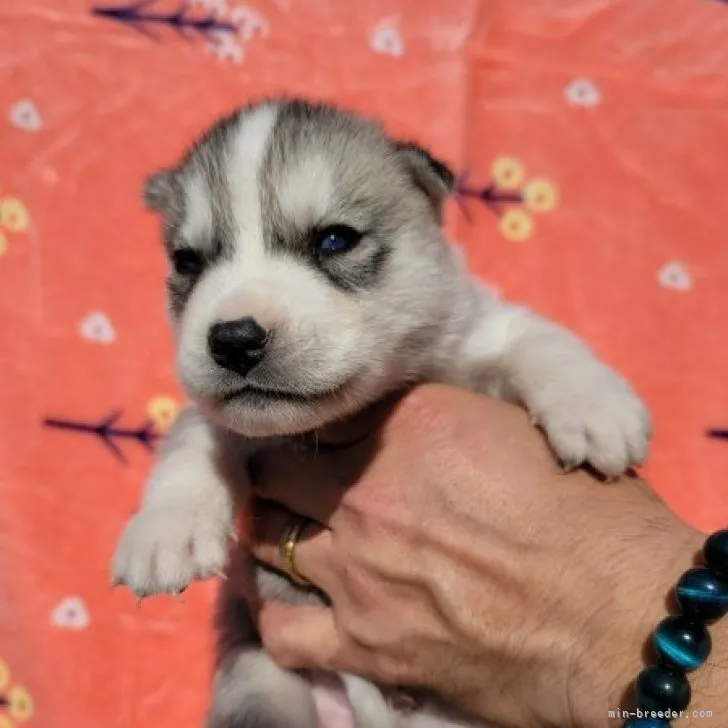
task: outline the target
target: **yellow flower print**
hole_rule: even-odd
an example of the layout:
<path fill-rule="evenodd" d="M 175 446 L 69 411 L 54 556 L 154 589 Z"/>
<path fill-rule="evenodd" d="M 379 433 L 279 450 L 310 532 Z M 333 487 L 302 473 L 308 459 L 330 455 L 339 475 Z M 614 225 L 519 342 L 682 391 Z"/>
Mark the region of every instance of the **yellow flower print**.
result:
<path fill-rule="evenodd" d="M 25 688 L 15 685 L 7 691 L 7 687 L 11 684 L 11 676 L 9 666 L 0 658 L 0 690 L 4 699 L 2 706 L 8 711 L 0 716 L 0 728 L 18 728 L 18 723 L 30 719 L 34 712 L 33 700 Z"/>
<path fill-rule="evenodd" d="M 6 197 L 0 200 L 0 222 L 4 227 L 12 232 L 21 232 L 27 230 L 29 219 L 27 209 L 20 199 L 12 197 Z"/>
<path fill-rule="evenodd" d="M 509 240 L 516 242 L 520 242 L 528 238 L 533 233 L 533 220 L 528 214 L 518 209 L 512 209 L 505 212 L 500 219 L 499 228 L 502 234 Z"/>
<path fill-rule="evenodd" d="M 174 422 L 179 412 L 180 407 L 178 402 L 172 397 L 164 395 L 159 395 L 152 398 L 148 403 L 147 412 L 148 416 L 159 433 L 166 433 Z"/>
<path fill-rule="evenodd" d="M 32 699 L 29 693 L 23 688 L 19 686 L 15 686 L 9 691 L 8 695 L 10 715 L 19 721 L 24 721 L 29 719 L 33 714 L 34 708 Z"/>
<path fill-rule="evenodd" d="M 539 213 L 549 212 L 554 209 L 558 201 L 556 189 L 552 183 L 545 179 L 534 179 L 526 184 L 523 189 L 523 198 L 526 206 L 534 212 Z"/>
<path fill-rule="evenodd" d="M 517 188 L 521 183 L 524 177 L 524 169 L 518 159 L 508 156 L 499 156 L 494 160 L 491 171 L 494 184 L 499 188 L 512 189 Z"/>
<path fill-rule="evenodd" d="M 0 658 L 0 690 L 4 689 L 9 685 L 10 679 L 10 671 L 8 665 Z"/>
<path fill-rule="evenodd" d="M 0 230 L 0 256 L 4 255 L 6 253 L 8 245 L 6 236 Z"/>
<path fill-rule="evenodd" d="M 523 163 L 518 158 L 508 155 L 499 155 L 494 158 L 491 165 L 491 178 L 483 187 L 462 186 L 459 190 L 461 197 L 476 199 L 498 217 L 500 233 L 507 239 L 516 242 L 526 240 L 535 232 L 535 215 L 552 211 L 558 205 L 558 189 L 554 183 L 543 177 L 528 178 Z"/>

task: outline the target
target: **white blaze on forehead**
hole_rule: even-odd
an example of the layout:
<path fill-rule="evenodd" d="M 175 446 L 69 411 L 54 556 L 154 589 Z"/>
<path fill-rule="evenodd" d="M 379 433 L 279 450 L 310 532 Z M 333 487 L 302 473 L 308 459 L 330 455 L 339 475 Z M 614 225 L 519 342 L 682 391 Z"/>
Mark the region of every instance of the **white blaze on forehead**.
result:
<path fill-rule="evenodd" d="M 293 162 L 292 166 L 284 171 L 280 188 L 277 192 L 282 214 L 302 228 L 315 224 L 324 219 L 331 208 L 334 191 L 334 183 L 331 165 L 322 153 L 313 152 Z"/>
<path fill-rule="evenodd" d="M 259 175 L 278 114 L 278 108 L 271 104 L 257 108 L 243 117 L 236 132 L 228 165 L 227 175 L 231 199 L 232 214 L 234 223 L 235 247 L 246 256 L 260 256 L 264 250 L 264 233 L 261 204 Z"/>
<path fill-rule="evenodd" d="M 185 183 L 185 220 L 181 229 L 182 238 L 192 245 L 203 245 L 210 239 L 213 226 L 213 216 L 206 184 L 200 173 L 196 173 Z"/>

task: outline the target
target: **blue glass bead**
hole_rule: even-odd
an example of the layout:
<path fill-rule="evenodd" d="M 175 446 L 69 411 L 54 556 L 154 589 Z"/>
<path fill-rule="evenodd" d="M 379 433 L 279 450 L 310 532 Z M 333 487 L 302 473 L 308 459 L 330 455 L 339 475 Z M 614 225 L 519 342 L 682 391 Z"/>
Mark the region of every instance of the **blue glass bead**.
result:
<path fill-rule="evenodd" d="M 710 653 L 712 644 L 710 636 L 703 623 L 694 621 L 682 616 L 665 618 L 655 630 L 653 636 L 653 644 L 659 656 L 667 664 L 687 670 L 694 670 L 704 663 Z"/>
<path fill-rule="evenodd" d="M 703 552 L 708 567 L 715 572 L 723 576 L 728 576 L 728 529 L 713 533 L 706 541 Z"/>
<path fill-rule="evenodd" d="M 691 618 L 706 620 L 716 619 L 728 613 L 728 581 L 715 574 L 708 568 L 701 567 L 688 570 L 680 579 L 676 587 L 676 599 L 684 615 Z"/>
<path fill-rule="evenodd" d="M 688 706 L 691 696 L 691 690 L 690 685 L 684 673 L 680 670 L 660 665 L 653 665 L 644 669 L 637 678 L 636 685 L 636 695 L 639 708 L 650 712 L 669 711 L 679 711 L 684 709 Z"/>
<path fill-rule="evenodd" d="M 668 720 L 648 717 L 643 718 L 633 717 L 624 722 L 624 728 L 670 728 L 670 724 Z"/>

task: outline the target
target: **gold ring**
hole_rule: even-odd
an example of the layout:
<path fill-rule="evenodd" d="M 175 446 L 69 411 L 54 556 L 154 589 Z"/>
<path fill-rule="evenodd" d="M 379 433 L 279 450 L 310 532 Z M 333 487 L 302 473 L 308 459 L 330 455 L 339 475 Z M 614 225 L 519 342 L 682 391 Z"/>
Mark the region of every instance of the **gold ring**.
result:
<path fill-rule="evenodd" d="M 295 566 L 295 548 L 299 537 L 307 523 L 306 519 L 300 519 L 291 523 L 285 532 L 279 546 L 279 551 L 284 569 L 293 582 L 303 586 L 309 586 L 310 582 L 298 572 Z"/>

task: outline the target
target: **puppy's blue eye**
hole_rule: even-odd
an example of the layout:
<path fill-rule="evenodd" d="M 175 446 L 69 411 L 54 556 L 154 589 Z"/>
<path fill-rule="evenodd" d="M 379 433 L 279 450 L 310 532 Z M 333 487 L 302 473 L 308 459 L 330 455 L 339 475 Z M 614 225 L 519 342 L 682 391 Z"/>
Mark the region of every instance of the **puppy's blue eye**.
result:
<path fill-rule="evenodd" d="M 200 275 L 205 265 L 204 259 L 200 253 L 190 248 L 181 248 L 174 251 L 172 255 L 172 262 L 176 273 L 180 275 L 194 277 Z"/>
<path fill-rule="evenodd" d="M 321 230 L 316 236 L 315 246 L 318 252 L 325 255 L 329 255 L 343 253 L 350 250 L 358 244 L 362 237 L 361 233 L 350 227 L 343 225 L 336 225 Z"/>

